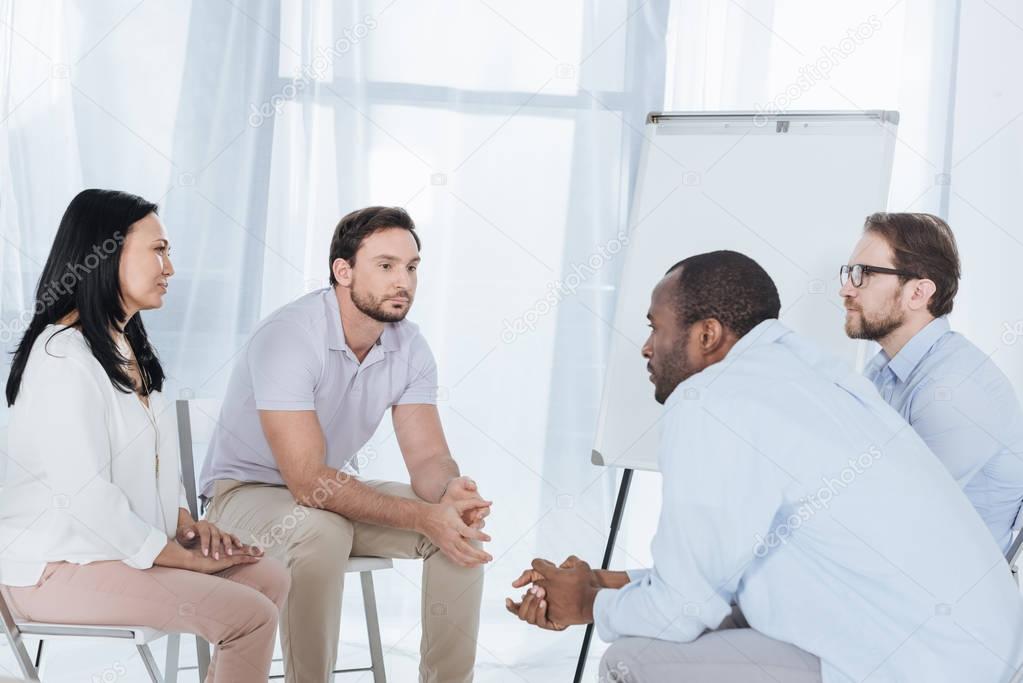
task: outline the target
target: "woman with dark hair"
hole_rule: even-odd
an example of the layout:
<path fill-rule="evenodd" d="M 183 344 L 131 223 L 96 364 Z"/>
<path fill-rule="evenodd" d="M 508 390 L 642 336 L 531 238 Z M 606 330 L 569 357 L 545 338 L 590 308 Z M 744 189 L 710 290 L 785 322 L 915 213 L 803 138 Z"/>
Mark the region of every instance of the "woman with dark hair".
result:
<path fill-rule="evenodd" d="M 154 204 L 121 191 L 85 190 L 73 199 L 63 217 L 37 289 L 34 316 L 15 353 L 6 391 L 10 414 L 7 478 L 0 501 L 0 588 L 19 617 L 33 621 L 105 625 L 131 624 L 200 635 L 217 646 L 206 682 L 250 682 L 268 677 L 279 610 L 288 592 L 289 578 L 283 565 L 205 521 L 196 522 L 189 513 L 179 471 L 174 414 L 161 395 L 165 374 L 143 326 L 139 311 L 161 308 L 173 272 L 168 237 Z"/>

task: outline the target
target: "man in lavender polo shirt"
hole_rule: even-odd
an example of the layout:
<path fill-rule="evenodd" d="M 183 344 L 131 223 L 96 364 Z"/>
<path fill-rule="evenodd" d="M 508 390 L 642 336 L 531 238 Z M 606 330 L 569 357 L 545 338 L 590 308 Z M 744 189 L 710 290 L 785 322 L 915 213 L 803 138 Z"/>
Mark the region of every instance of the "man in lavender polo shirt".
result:
<path fill-rule="evenodd" d="M 331 288 L 307 294 L 261 321 L 236 363 L 200 481 L 201 494 L 211 499 L 207 516 L 220 527 L 259 544 L 288 565 L 293 583 L 280 620 L 287 683 L 324 683 L 330 680 L 337 656 L 344 573 L 349 555 L 424 559 L 420 681 L 464 683 L 472 680 L 482 592 L 482 565 L 492 559 L 478 544 L 491 539 L 481 530 L 491 504 L 480 497 L 474 481 L 461 475 L 446 443 L 436 405 L 437 369 L 428 345 L 415 324 L 405 319 L 415 296 L 420 243 L 412 218 L 401 208 L 368 207 L 345 216 L 336 228 L 330 250 Z M 412 485 L 360 480 L 356 455 L 373 434 L 388 408 Z"/>

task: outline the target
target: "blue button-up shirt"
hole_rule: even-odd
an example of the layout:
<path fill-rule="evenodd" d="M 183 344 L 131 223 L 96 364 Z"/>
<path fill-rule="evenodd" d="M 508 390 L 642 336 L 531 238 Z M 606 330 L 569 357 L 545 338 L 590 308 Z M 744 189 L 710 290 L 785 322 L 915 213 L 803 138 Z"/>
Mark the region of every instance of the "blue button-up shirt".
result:
<path fill-rule="evenodd" d="M 653 568 L 630 573 L 631 582 L 621 590 L 601 589 L 594 605 L 595 624 L 603 640 L 635 635 L 685 643 L 718 626 L 736 601 L 752 627 L 771 638 L 793 644 L 819 657 L 824 683 L 1007 681 L 1023 660 L 1023 601 L 1001 553 L 949 472 L 866 379 L 774 320 L 765 321 L 744 336 L 722 360 L 679 384 L 665 404 L 658 460 L 663 482 L 662 510 L 652 548 Z"/>
<path fill-rule="evenodd" d="M 1011 530 L 1023 498 L 1023 413 L 1009 381 L 986 354 L 960 334 L 951 331 L 947 318 L 939 317 L 923 328 L 891 359 L 882 349 L 867 366 L 864 373 L 875 385 L 883 398 L 905 418 L 959 483 L 1004 552 L 1011 542 Z"/>

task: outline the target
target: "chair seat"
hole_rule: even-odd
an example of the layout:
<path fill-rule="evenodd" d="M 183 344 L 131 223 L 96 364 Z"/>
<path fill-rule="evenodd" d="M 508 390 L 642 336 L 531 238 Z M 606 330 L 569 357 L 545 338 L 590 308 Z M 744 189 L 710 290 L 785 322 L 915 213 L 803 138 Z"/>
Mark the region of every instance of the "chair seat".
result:
<path fill-rule="evenodd" d="M 19 629 L 26 636 L 44 636 L 48 639 L 93 637 L 102 638 L 117 638 L 131 640 L 137 644 L 147 644 L 166 636 L 166 632 L 147 627 L 126 625 L 117 626 L 74 625 L 39 622 L 17 621 Z M 345 573 L 355 573 L 393 568 L 393 561 L 388 558 L 366 557 L 350 557 Z"/>
<path fill-rule="evenodd" d="M 40 622 L 27 622 L 17 621 L 18 628 L 24 636 L 45 636 L 46 640 L 66 638 L 81 638 L 85 637 L 108 638 L 115 638 L 131 640 L 136 644 L 147 644 L 164 637 L 168 633 L 149 627 L 124 625 L 114 626 L 75 625 Z"/>
<path fill-rule="evenodd" d="M 346 569 L 346 573 L 350 573 L 388 569 L 393 567 L 393 560 L 388 558 L 366 557 L 350 557 Z"/>

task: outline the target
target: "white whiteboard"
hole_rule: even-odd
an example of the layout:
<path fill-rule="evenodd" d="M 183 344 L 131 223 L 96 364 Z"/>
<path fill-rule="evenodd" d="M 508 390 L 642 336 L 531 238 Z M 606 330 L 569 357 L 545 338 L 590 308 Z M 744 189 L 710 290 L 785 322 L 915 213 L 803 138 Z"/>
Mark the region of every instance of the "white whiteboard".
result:
<path fill-rule="evenodd" d="M 866 343 L 849 341 L 844 332 L 844 310 L 838 294 L 838 271 L 860 236 L 865 217 L 886 207 L 898 118 L 897 112 L 793 112 L 769 116 L 750 112 L 651 114 L 647 122 L 613 324 L 613 333 L 592 460 L 594 464 L 656 471 L 656 456 L 662 407 L 657 403 L 640 350 L 648 334 L 646 317 L 652 289 L 670 266 L 688 256 L 720 249 L 737 250 L 755 259 L 776 281 L 782 304 L 781 320 L 853 364 L 860 364 Z"/>

